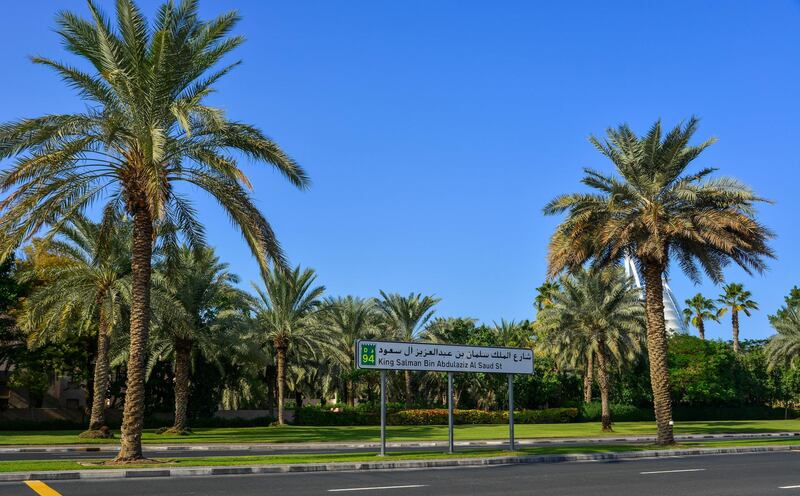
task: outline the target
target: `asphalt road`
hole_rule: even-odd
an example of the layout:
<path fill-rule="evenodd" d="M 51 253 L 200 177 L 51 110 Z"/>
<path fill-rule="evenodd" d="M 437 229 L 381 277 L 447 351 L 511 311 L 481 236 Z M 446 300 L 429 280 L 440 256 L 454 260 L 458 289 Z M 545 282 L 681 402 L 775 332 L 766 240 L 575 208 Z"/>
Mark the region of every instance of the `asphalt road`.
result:
<path fill-rule="evenodd" d="M 553 464 L 512 465 L 496 467 L 393 471 L 371 471 L 336 473 L 278 474 L 273 475 L 135 479 L 104 481 L 65 481 L 47 483 L 51 489 L 63 496 L 79 495 L 116 496 L 153 495 L 202 495 L 247 496 L 281 494 L 296 496 L 313 495 L 356 494 L 390 496 L 509 495 L 596 496 L 653 495 L 685 496 L 702 495 L 751 496 L 800 494 L 800 451 L 749 455 L 696 456 L 680 458 L 646 459 L 612 462 L 581 462 Z M 37 494 L 21 483 L 0 484 L 0 496 Z"/>

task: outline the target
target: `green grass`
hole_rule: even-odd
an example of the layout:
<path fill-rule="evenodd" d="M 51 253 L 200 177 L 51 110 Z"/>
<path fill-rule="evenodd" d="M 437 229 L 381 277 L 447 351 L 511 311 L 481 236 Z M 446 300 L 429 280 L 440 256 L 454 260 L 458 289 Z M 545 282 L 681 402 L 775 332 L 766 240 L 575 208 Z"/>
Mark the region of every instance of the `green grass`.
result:
<path fill-rule="evenodd" d="M 375 426 L 331 427 L 299 426 L 278 427 L 222 428 L 197 428 L 191 436 L 159 435 L 151 430 L 144 433 L 142 441 L 146 444 L 275 443 L 330 442 L 367 442 L 379 440 L 379 428 Z M 614 433 L 601 433 L 598 423 L 553 424 L 518 424 L 515 429 L 517 438 L 582 437 L 611 437 L 625 435 L 655 435 L 655 426 L 654 422 L 621 422 L 614 424 Z M 724 421 L 678 422 L 675 427 L 676 434 L 707 434 L 800 431 L 800 420 L 775 420 L 771 421 Z M 0 431 L 0 445 L 59 445 L 82 444 L 116 444 L 119 440 L 87 440 L 78 438 L 79 431 Z M 447 426 L 389 426 L 388 431 L 389 441 L 426 441 L 447 439 Z M 460 425 L 455 427 L 455 438 L 461 440 L 504 439 L 508 434 L 507 424 L 495 425 Z"/>
<path fill-rule="evenodd" d="M 0 462 L 0 472 L 27 472 L 124 469 L 133 468 L 160 468 L 214 466 L 229 466 L 351 462 L 365 462 L 485 457 L 495 457 L 517 455 L 541 455 L 633 452 L 654 449 L 671 449 L 652 445 L 636 444 L 611 444 L 607 445 L 584 445 L 556 446 L 524 448 L 513 452 L 500 450 L 459 450 L 454 456 L 438 451 L 389 453 L 385 458 L 369 453 L 267 455 L 193 458 L 157 458 L 158 463 L 118 466 L 102 464 L 102 460 L 40 460 L 10 461 Z M 742 446 L 797 445 L 797 440 L 783 440 L 741 440 L 681 443 L 677 448 L 692 448 Z"/>

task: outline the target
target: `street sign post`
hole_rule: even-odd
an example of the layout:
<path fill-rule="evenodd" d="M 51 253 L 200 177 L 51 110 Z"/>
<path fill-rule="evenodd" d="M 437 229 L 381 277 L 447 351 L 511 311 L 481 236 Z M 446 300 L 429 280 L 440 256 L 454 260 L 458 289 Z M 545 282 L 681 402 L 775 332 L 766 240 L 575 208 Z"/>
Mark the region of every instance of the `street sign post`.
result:
<path fill-rule="evenodd" d="M 381 456 L 385 455 L 386 439 L 386 372 L 391 371 L 439 371 L 448 373 L 448 451 L 452 454 L 454 450 L 453 419 L 453 373 L 495 373 L 508 375 L 509 425 L 509 445 L 511 450 L 515 449 L 514 432 L 514 413 L 513 378 L 514 374 L 534 374 L 533 350 L 524 348 L 493 347 L 445 344 L 359 340 L 355 344 L 355 358 L 358 369 L 380 371 L 381 397 Z"/>

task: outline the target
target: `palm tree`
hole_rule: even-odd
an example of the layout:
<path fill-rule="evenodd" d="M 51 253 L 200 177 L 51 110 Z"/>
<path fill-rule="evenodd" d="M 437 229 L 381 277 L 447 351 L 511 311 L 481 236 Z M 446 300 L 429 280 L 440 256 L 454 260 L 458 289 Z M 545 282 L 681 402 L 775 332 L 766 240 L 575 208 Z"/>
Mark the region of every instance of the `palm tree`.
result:
<path fill-rule="evenodd" d="M 130 222 L 111 211 L 112 219 L 107 219 L 111 231 L 102 233 L 102 225 L 93 223 L 82 215 L 75 215 L 68 222 L 60 224 L 52 239 L 44 239 L 34 243 L 33 262 L 28 270 L 21 273 L 21 281 L 44 280 L 48 283 L 37 287 L 26 301 L 24 314 L 20 323 L 34 344 L 63 339 L 65 333 L 73 332 L 96 335 L 97 347 L 93 377 L 91 414 L 88 430 L 79 435 L 83 438 L 104 438 L 113 437 L 105 424 L 105 404 L 109 381 L 109 349 L 113 328 L 121 321 L 122 309 L 130 292 Z"/>
<path fill-rule="evenodd" d="M 347 405 L 354 406 L 356 393 L 354 381 L 358 374 L 354 361 L 354 342 L 359 339 L 366 339 L 376 336 L 378 329 L 378 318 L 375 300 L 356 297 L 348 295 L 344 297 L 332 297 L 326 298 L 319 314 L 320 324 L 337 338 L 337 345 L 338 353 L 334 357 L 340 371 L 340 376 L 344 379 Z"/>
<path fill-rule="evenodd" d="M 595 356 L 597 380 L 601 395 L 601 423 L 603 432 L 612 430 L 609 397 L 609 370 L 613 364 L 619 366 L 633 361 L 641 352 L 643 347 L 645 328 L 644 310 L 638 289 L 632 287 L 621 269 L 615 268 L 601 272 L 579 271 L 572 276 L 563 278 L 560 291 L 553 294 L 552 303 L 538 314 L 538 320 L 544 331 L 547 344 L 563 364 L 574 367 L 580 367 L 585 363 L 587 356 Z"/>
<path fill-rule="evenodd" d="M 249 306 L 251 298 L 235 286 L 240 278 L 228 271 L 228 264 L 220 262 L 213 249 L 207 246 L 195 251 L 186 245 L 174 252 L 167 254 L 164 261 L 156 267 L 157 272 L 155 282 L 159 293 L 163 291 L 164 295 L 155 306 L 154 335 L 151 346 L 151 369 L 158 360 L 172 359 L 174 363 L 174 385 L 175 407 L 174 424 L 167 432 L 182 434 L 189 433 L 187 413 L 191 366 L 194 355 L 202 355 L 207 361 L 214 362 L 230 351 L 229 335 L 225 332 L 232 327 L 226 320 L 229 314 L 242 316 Z"/>
<path fill-rule="evenodd" d="M 568 213 L 549 241 L 548 270 L 551 277 L 565 270 L 576 270 L 589 260 L 594 269 L 617 264 L 628 254 L 642 271 L 644 277 L 650 372 L 658 430 L 659 445 L 673 444 L 672 418 L 662 277 L 674 260 L 692 281 L 699 281 L 701 269 L 715 282 L 722 281 L 722 268 L 732 261 L 748 272 L 763 272 L 766 259 L 775 256 L 767 243 L 773 234 L 755 219 L 755 205 L 762 200 L 747 187 L 734 179 L 709 177 L 714 170 L 709 168 L 687 173 L 687 168 L 714 140 L 709 140 L 695 146 L 688 144 L 697 128 L 697 120 L 693 117 L 684 125 L 677 126 L 662 137 L 661 122 L 656 122 L 645 136 L 637 137 L 627 125 L 608 130 L 606 140 L 590 137 L 591 143 L 613 163 L 620 177 L 586 169 L 582 182 L 594 191 L 558 196 L 544 207 L 546 215 Z"/>
<path fill-rule="evenodd" d="M 697 327 L 701 340 L 705 340 L 705 321 L 710 320 L 718 322 L 722 312 L 716 305 L 714 300 L 705 297 L 698 292 L 694 297 L 685 300 L 686 306 L 683 311 L 686 322 L 691 324 Z"/>
<path fill-rule="evenodd" d="M 770 321 L 777 333 L 771 337 L 765 348 L 768 363 L 768 367 L 770 371 L 780 367 L 794 367 L 800 365 L 800 305 L 797 304 L 791 305 L 786 304 L 775 316 L 770 316 Z"/>
<path fill-rule="evenodd" d="M 436 311 L 432 308 L 441 300 L 433 296 L 423 296 L 418 293 L 411 293 L 405 297 L 397 293 L 387 293 L 380 291 L 381 297 L 378 301 L 378 306 L 383 316 L 383 323 L 389 334 L 402 341 L 410 342 L 415 340 Z M 413 396 L 411 371 L 406 370 L 404 374 L 405 380 L 405 401 L 407 406 L 411 406 Z"/>
<path fill-rule="evenodd" d="M 420 335 L 421 340 L 434 343 L 449 344 L 468 344 L 476 329 L 476 319 L 459 317 L 437 317 L 430 320 Z M 447 402 L 447 385 L 446 374 L 439 372 L 426 372 L 422 379 L 422 383 L 429 396 L 433 396 L 435 401 Z M 463 393 L 479 384 L 477 374 L 457 374 L 453 381 L 453 404 L 456 409 Z"/>
<path fill-rule="evenodd" d="M 501 319 L 500 323 L 493 322 L 492 334 L 494 335 L 494 345 L 508 347 L 528 347 L 531 343 L 530 335 L 527 332 L 525 326 L 514 321 L 508 321 Z"/>
<path fill-rule="evenodd" d="M 738 283 L 730 283 L 723 287 L 724 293 L 720 295 L 718 302 L 724 307 L 720 309 L 720 316 L 729 310 L 731 311 L 731 316 L 733 340 L 733 349 L 737 354 L 740 350 L 739 331 L 739 312 L 743 312 L 748 318 L 751 314 L 751 310 L 758 310 L 758 303 L 750 299 L 752 293 L 744 289 L 743 285 Z"/>
<path fill-rule="evenodd" d="M 558 282 L 549 280 L 547 280 L 540 286 L 536 288 L 537 294 L 534 301 L 534 306 L 537 311 L 541 311 L 545 307 L 552 303 L 552 294 L 559 290 Z"/>
<path fill-rule="evenodd" d="M 296 356 L 302 356 L 308 359 L 315 357 L 319 352 L 334 349 L 334 335 L 318 324 L 317 313 L 322 303 L 321 298 L 325 290 L 324 286 L 314 286 L 316 278 L 315 272 L 311 269 L 302 270 L 299 266 L 292 270 L 276 269 L 268 272 L 264 278 L 265 290 L 254 286 L 258 296 L 255 309 L 254 324 L 266 345 L 271 346 L 275 354 L 277 369 L 278 423 L 284 425 L 284 403 L 286 380 L 286 364 L 287 356 L 290 351 Z"/>
<path fill-rule="evenodd" d="M 120 451 L 116 463 L 142 460 L 141 441 L 144 411 L 144 385 L 150 309 L 151 257 L 158 224 L 169 218 L 182 228 L 191 241 L 202 242 L 203 229 L 189 200 L 174 186 L 182 181 L 210 193 L 240 230 L 264 272 L 271 260 L 282 266 L 284 258 L 270 225 L 256 207 L 247 189 L 251 186 L 235 157 L 242 156 L 274 166 L 297 187 L 304 188 L 308 182 L 304 171 L 273 142 L 254 126 L 227 119 L 222 110 L 207 105 L 206 99 L 219 79 L 231 71 L 237 62 L 216 69 L 217 64 L 244 40 L 239 36 L 228 36 L 240 17 L 233 11 L 209 21 L 199 19 L 197 0 L 168 1 L 159 8 L 153 22 L 149 24 L 132 0 L 117 0 L 116 26 L 89 0 L 90 21 L 69 12 L 58 14 L 58 31 L 67 50 L 89 64 L 88 72 L 51 59 L 35 57 L 34 62 L 50 67 L 85 99 L 87 110 L 81 113 L 45 115 L 0 125 L 0 159 L 18 156 L 10 168 L 0 173 L 0 192 L 8 195 L 0 204 L 0 260 L 8 256 L 20 243 L 45 225 L 56 226 L 97 201 L 105 201 L 110 209 L 122 206 L 133 219 L 132 250 L 132 296 L 130 322 L 130 347 Z"/>

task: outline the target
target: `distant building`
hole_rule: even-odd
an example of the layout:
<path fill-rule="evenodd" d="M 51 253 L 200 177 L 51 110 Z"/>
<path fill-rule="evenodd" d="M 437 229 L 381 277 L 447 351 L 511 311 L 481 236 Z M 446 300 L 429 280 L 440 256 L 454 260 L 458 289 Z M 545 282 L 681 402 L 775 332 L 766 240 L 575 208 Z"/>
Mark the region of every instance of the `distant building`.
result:
<path fill-rule="evenodd" d="M 682 317 L 682 313 L 677 299 L 668 284 L 666 277 L 662 275 L 663 291 L 664 314 L 667 333 L 671 335 L 677 332 L 689 332 Z M 644 298 L 644 286 L 637 267 L 632 258 L 627 255 L 624 260 L 624 267 L 626 275 L 634 281 L 635 286 L 642 291 L 642 298 Z"/>

